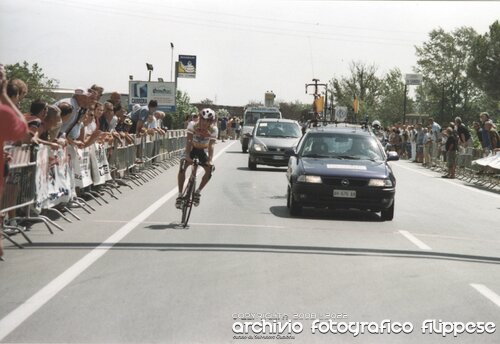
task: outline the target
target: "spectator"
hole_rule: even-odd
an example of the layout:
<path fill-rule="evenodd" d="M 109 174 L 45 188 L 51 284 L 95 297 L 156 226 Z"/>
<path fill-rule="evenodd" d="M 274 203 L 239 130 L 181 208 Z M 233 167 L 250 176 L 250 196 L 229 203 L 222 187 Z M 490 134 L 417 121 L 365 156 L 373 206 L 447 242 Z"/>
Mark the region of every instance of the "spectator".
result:
<path fill-rule="evenodd" d="M 51 148 L 55 149 L 59 149 L 59 144 L 56 144 L 58 137 L 59 139 L 59 134 L 62 123 L 61 115 L 61 111 L 58 106 L 51 105 L 47 107 L 47 114 L 43 121 L 43 132 L 40 133 L 40 139 L 45 141 L 41 143 L 48 144 Z"/>
<path fill-rule="evenodd" d="M 158 104 L 156 100 L 150 100 L 150 101 L 147 106 L 143 106 L 135 112 L 132 113 L 131 117 L 133 124 L 131 129 L 131 133 L 134 134 L 140 135 L 141 132 L 144 125 L 144 123 L 147 119 L 149 113 L 154 114 L 158 106 Z"/>
<path fill-rule="evenodd" d="M 428 127 L 423 129 L 424 133 L 423 146 L 423 166 L 430 167 L 431 165 L 432 160 L 431 156 L 432 152 L 433 142 L 432 127 L 430 126 Z"/>
<path fill-rule="evenodd" d="M 424 145 L 425 133 L 423 129 L 422 128 L 422 124 L 418 123 L 416 126 L 416 141 L 417 147 L 416 162 L 418 163 L 422 163 L 423 161 Z"/>
<path fill-rule="evenodd" d="M 446 130 L 447 139 L 445 146 L 447 155 L 446 159 L 448 169 L 448 173 L 441 178 L 446 178 L 453 179 L 455 178 L 456 162 L 458 144 L 456 136 L 453 133 L 453 128 L 449 127 Z"/>
<path fill-rule="evenodd" d="M 58 101 L 55 105 L 59 105 L 61 103 L 69 103 L 72 108 L 72 113 L 66 116 L 69 118 L 63 119 L 63 123 L 61 127 L 61 132 L 67 135 L 80 120 L 86 110 L 91 104 L 90 93 L 82 88 L 78 88 L 74 90 L 74 95 L 70 98 L 63 99 Z"/>
<path fill-rule="evenodd" d="M 123 110 L 120 104 L 113 106 L 113 104 L 109 102 L 105 102 L 104 104 L 104 108 L 103 115 L 100 117 L 99 122 L 99 129 L 103 132 L 110 132 L 114 130 L 116 126 L 118 120 L 116 115 L 115 117 L 115 112 L 120 112 Z"/>
<path fill-rule="evenodd" d="M 121 97 L 119 93 L 117 92 L 112 92 L 109 99 L 107 101 L 113 104 L 113 106 L 115 106 L 121 103 Z"/>
<path fill-rule="evenodd" d="M 429 130 L 432 137 L 432 144 L 430 148 L 430 164 L 431 166 L 435 166 L 435 160 L 437 157 L 439 153 L 439 142 L 440 138 L 441 126 L 437 123 L 436 123 L 432 117 L 428 119 L 428 125 L 430 126 L 430 130 Z"/>
<path fill-rule="evenodd" d="M 460 117 L 456 117 L 455 119 L 455 123 L 457 134 L 459 141 L 459 145 L 464 151 L 468 148 L 472 148 L 473 145 L 471 135 L 469 129 L 463 124 L 461 119 Z"/>
<path fill-rule="evenodd" d="M 16 141 L 22 139 L 28 132 L 26 120 L 16 107 L 7 94 L 7 82 L 4 78 L 4 73 L 3 68 L 0 71 L 0 116 L 2 125 L 0 127 L 0 146 L 2 150 L 0 153 L 0 204 L 2 204 L 2 199 L 5 174 L 7 167 L 3 149 L 5 141 Z M 3 252 L 2 233 L 0 230 L 0 260 L 3 261 Z M 19 98 L 19 95 L 15 96 Z"/>
<path fill-rule="evenodd" d="M 482 112 L 480 115 L 481 135 L 481 139 L 483 150 L 483 156 L 489 156 L 491 144 L 489 134 L 485 127 L 485 123 L 489 120 L 489 114 L 486 112 Z"/>
<path fill-rule="evenodd" d="M 91 86 L 90 89 L 91 90 L 95 92 L 96 92 L 97 98 L 96 96 L 96 101 L 98 102 L 102 96 L 104 92 L 104 88 L 95 84 Z"/>
<path fill-rule="evenodd" d="M 236 139 L 239 140 L 242 127 L 241 125 L 241 121 L 240 118 L 237 118 L 236 121 L 237 125 L 236 123 Z"/>
<path fill-rule="evenodd" d="M 410 125 L 408 128 L 408 133 L 410 145 L 410 160 L 411 162 L 415 162 L 416 160 L 416 143 L 417 133 L 414 127 L 415 126 Z"/>
<path fill-rule="evenodd" d="M 440 144 L 440 149 L 443 160 L 443 162 L 446 162 L 447 160 L 447 155 L 446 144 L 448 137 L 447 130 L 442 130 Z"/>
<path fill-rule="evenodd" d="M 154 115 L 157 121 L 157 127 L 161 129 L 164 131 L 168 129 L 164 124 L 165 112 L 161 111 L 156 111 Z"/>
<path fill-rule="evenodd" d="M 28 125 L 28 129 L 32 137 L 36 137 L 42 130 L 42 123 L 47 113 L 48 108 L 47 103 L 39 99 L 32 102 L 30 108 L 30 113 L 25 116 Z M 30 142 L 25 141 L 26 144 Z"/>
<path fill-rule="evenodd" d="M 484 145 L 482 139 L 482 129 L 480 123 L 475 121 L 474 123 L 473 121 L 473 127 L 476 133 L 477 138 L 480 143 L 482 149 L 483 148 L 484 150 Z"/>
<path fill-rule="evenodd" d="M 14 105 L 18 108 L 20 108 L 20 103 L 24 97 L 25 97 L 28 92 L 28 88 L 25 82 L 19 79 L 13 79 L 9 81 L 8 82 L 6 92 L 8 97 L 9 97 Z"/>
<path fill-rule="evenodd" d="M 488 146 L 489 151 L 492 152 L 496 150 L 498 148 L 500 148 L 500 137 L 492 120 L 489 120 L 485 122 L 485 129 L 488 134 L 489 142 L 490 146 Z"/>
<path fill-rule="evenodd" d="M 220 137 L 223 143 L 225 140 L 227 136 L 227 119 L 228 118 L 224 117 L 221 119 L 220 126 Z"/>

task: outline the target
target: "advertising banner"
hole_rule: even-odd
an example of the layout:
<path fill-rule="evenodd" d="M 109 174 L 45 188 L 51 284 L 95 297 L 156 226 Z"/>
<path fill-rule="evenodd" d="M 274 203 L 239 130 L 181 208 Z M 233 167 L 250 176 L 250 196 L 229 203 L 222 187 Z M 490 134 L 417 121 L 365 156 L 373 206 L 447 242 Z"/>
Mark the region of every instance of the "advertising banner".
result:
<path fill-rule="evenodd" d="M 112 179 L 111 177 L 110 170 L 106 154 L 106 150 L 104 146 L 100 144 L 96 143 L 90 147 L 90 156 L 91 168 L 92 180 L 94 185 L 101 185 L 108 181 Z"/>
<path fill-rule="evenodd" d="M 159 82 L 137 81 L 129 81 L 129 104 L 131 108 L 134 104 L 138 104 L 142 106 L 146 106 L 150 100 L 156 100 L 158 103 L 158 110 L 169 112 L 175 112 L 176 108 L 176 94 L 175 83 L 171 82 Z"/>
<path fill-rule="evenodd" d="M 70 163 L 71 159 L 68 157 L 66 148 L 55 151 L 44 145 L 40 145 L 39 151 L 37 155 L 36 188 L 37 192 L 36 207 L 39 210 L 53 207 L 61 203 L 68 202 L 72 196 L 71 183 L 71 168 Z"/>
<path fill-rule="evenodd" d="M 188 55 L 179 55 L 178 58 L 179 64 L 178 62 L 178 67 L 177 76 L 180 78 L 195 78 L 196 76 L 196 56 Z"/>
<path fill-rule="evenodd" d="M 89 148 L 81 149 L 76 149 L 69 145 L 69 153 L 71 157 L 73 164 L 74 181 L 75 187 L 82 188 L 86 187 L 92 184 L 92 180 L 90 168 L 90 159 Z"/>

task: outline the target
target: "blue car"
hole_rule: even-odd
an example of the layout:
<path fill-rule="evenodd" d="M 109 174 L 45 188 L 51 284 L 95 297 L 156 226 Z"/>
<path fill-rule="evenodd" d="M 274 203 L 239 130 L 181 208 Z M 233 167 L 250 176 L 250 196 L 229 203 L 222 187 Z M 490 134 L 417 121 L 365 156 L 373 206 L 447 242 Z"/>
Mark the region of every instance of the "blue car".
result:
<path fill-rule="evenodd" d="M 393 160 L 399 160 L 398 155 L 393 152 L 386 154 L 380 142 L 367 125 L 358 125 L 341 123 L 317 127 L 310 130 L 303 136 L 296 149 L 287 151 L 290 156 L 287 173 L 288 186 L 287 191 L 287 205 L 292 215 L 299 215 L 303 207 L 339 209 L 356 209 L 381 213 L 382 220 L 388 221 L 393 219 L 394 214 L 396 179 L 391 168 L 387 162 Z"/>

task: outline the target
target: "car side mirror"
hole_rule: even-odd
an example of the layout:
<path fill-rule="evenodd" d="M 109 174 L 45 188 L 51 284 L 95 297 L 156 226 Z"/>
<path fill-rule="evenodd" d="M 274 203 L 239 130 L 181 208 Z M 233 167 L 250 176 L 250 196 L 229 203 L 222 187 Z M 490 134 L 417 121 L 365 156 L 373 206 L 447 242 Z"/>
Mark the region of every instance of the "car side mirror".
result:
<path fill-rule="evenodd" d="M 399 159 L 399 155 L 396 153 L 398 152 L 390 151 L 387 154 L 387 161 L 398 161 Z"/>
<path fill-rule="evenodd" d="M 286 157 L 297 156 L 297 154 L 294 149 L 287 149 L 286 151 L 285 149 L 285 153 L 284 151 Z"/>

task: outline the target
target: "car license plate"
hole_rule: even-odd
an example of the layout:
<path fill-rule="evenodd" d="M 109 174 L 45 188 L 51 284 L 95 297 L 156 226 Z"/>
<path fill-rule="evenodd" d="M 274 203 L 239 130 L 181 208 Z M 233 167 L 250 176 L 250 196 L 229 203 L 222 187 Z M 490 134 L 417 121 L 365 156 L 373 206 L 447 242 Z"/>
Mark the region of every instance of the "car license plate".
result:
<path fill-rule="evenodd" d="M 282 160 L 283 158 L 283 156 L 278 155 L 274 155 L 273 158 L 275 160 Z"/>
<path fill-rule="evenodd" d="M 352 190 L 334 190 L 333 193 L 333 197 L 344 198 L 356 198 L 356 191 Z"/>

